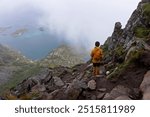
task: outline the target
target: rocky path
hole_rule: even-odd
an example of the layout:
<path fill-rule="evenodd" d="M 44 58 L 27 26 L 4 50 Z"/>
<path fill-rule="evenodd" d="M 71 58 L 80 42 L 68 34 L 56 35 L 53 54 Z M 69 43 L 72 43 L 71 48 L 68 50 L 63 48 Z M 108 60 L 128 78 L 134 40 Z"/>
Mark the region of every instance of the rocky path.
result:
<path fill-rule="evenodd" d="M 46 69 L 41 70 L 41 72 L 35 76 L 29 78 L 25 80 L 24 81 L 13 88 L 5 95 L 5 99 L 33 99 L 38 100 L 36 99 L 45 100 L 57 100 L 55 99 L 64 100 L 102 100 L 127 99 L 125 100 L 132 99 L 148 99 L 147 92 L 149 92 L 149 87 L 146 87 L 150 84 L 144 83 L 150 78 L 149 75 L 149 71 L 145 76 L 143 82 L 139 84 L 139 86 L 134 87 L 136 86 L 131 87 L 129 82 L 129 84 L 126 84 L 123 79 L 122 82 L 120 80 L 114 81 L 109 80 L 111 79 L 107 79 L 107 75 L 103 74 L 99 77 L 93 77 L 92 74 L 92 66 L 88 64 L 81 64 L 71 68 L 63 67 L 53 68 L 55 69 L 50 69 L 44 68 Z M 101 69 L 104 68 L 102 65 Z M 127 79 L 128 81 L 131 79 Z"/>

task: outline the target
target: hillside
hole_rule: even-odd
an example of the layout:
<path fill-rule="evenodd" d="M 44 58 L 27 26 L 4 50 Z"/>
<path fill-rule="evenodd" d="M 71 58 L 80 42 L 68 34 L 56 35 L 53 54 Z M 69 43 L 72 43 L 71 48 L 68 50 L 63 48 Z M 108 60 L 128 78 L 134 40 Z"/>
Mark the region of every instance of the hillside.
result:
<path fill-rule="evenodd" d="M 19 69 L 20 69 L 21 66 L 32 63 L 33 62 L 23 56 L 19 53 L 7 47 L 0 44 L 0 80 L 1 80 L 0 84 L 3 84 L 3 82 L 7 81 L 12 74 Z"/>
<path fill-rule="evenodd" d="M 104 51 L 104 56 L 101 67 L 101 76 L 97 78 L 92 76 L 92 66 L 89 62 L 76 65 L 72 67 L 68 67 L 63 64 L 63 66 L 59 66 L 54 68 L 41 68 L 38 73 L 27 78 L 11 89 L 3 95 L 4 99 L 75 99 L 73 100 L 81 99 L 106 100 L 110 99 L 117 100 L 129 100 L 146 99 L 150 99 L 150 0 L 142 0 L 139 4 L 137 8 L 133 13 L 124 29 L 123 30 L 120 22 L 116 22 L 112 35 L 107 39 L 105 43 L 102 47 Z M 61 55 L 60 55 L 56 52 L 57 57 Z M 49 55 L 55 55 L 55 53 L 51 52 L 53 53 Z"/>
<path fill-rule="evenodd" d="M 82 63 L 84 62 L 83 57 L 77 51 L 73 50 L 74 49 L 68 46 L 64 45 L 63 45 L 55 49 L 43 59 L 38 61 L 33 61 L 28 59 L 21 54 L 10 48 L 0 45 L 0 81 L 1 79 L 0 86 L 0 94 L 2 94 L 9 89 L 13 87 L 19 83 L 27 78 L 35 75 L 38 74 L 39 71 L 46 68 L 51 67 L 53 68 L 59 66 L 65 66 L 70 67 L 77 64 Z"/>
<path fill-rule="evenodd" d="M 51 52 L 43 59 L 40 61 L 39 61 L 40 63 L 39 64 L 43 66 L 50 67 L 62 66 L 71 67 L 75 65 L 80 63 L 84 63 L 84 56 L 76 50 L 75 48 L 65 45 L 63 45 L 59 46 L 59 47 L 55 49 Z M 83 54 L 85 55 L 87 53 Z"/>
<path fill-rule="evenodd" d="M 13 87 L 11 86 L 14 86 L 21 81 L 22 81 L 22 78 L 18 79 L 13 75 L 17 74 L 22 71 L 25 71 L 32 66 L 34 66 L 34 65 L 33 61 L 32 61 L 28 59 L 18 52 L 14 50 L 13 49 L 0 44 L 0 95 L 6 87 L 6 89 Z"/>

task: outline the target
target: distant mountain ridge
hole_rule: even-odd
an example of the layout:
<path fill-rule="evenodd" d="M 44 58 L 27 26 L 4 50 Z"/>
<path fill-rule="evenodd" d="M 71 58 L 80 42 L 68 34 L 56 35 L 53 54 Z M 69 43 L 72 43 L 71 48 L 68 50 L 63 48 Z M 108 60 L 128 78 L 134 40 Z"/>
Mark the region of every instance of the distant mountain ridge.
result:
<path fill-rule="evenodd" d="M 75 65 L 80 63 L 84 63 L 85 62 L 84 59 L 84 54 L 85 56 L 86 52 L 82 55 L 82 53 L 78 52 L 75 47 L 73 47 L 66 45 L 62 45 L 57 48 L 53 50 L 43 59 L 40 62 L 41 65 L 46 66 L 52 67 L 61 66 L 71 67 Z"/>

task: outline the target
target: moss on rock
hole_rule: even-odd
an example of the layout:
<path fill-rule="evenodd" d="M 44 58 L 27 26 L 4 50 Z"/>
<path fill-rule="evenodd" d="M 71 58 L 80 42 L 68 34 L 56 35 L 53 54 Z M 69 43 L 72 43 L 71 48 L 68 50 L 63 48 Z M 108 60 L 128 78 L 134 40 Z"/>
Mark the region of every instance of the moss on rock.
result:
<path fill-rule="evenodd" d="M 135 32 L 135 36 L 139 38 L 145 38 L 145 39 L 149 37 L 150 33 L 150 29 L 149 28 L 141 27 L 136 27 L 134 31 Z"/>

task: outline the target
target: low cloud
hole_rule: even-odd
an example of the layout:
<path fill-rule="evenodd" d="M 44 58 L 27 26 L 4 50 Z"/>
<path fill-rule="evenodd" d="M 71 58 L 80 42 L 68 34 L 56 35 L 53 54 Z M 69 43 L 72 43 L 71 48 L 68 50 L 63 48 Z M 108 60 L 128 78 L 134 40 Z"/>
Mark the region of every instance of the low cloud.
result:
<path fill-rule="evenodd" d="M 90 49 L 93 45 L 96 40 L 98 40 L 103 44 L 109 35 L 110 36 L 113 30 L 115 22 L 120 21 L 124 27 L 126 23 L 134 9 L 136 9 L 137 5 L 140 0 L 106 0 L 108 1 L 100 0 L 12 0 L 0 0 L 0 17 L 4 17 L 0 20 L 0 24 L 3 24 L 3 20 L 4 22 L 10 14 L 14 20 L 16 18 L 11 15 L 20 12 L 19 16 L 20 15 L 22 11 L 27 10 L 35 11 L 36 9 L 40 14 L 40 15 L 36 21 L 39 25 L 48 27 L 49 31 L 58 35 L 63 37 L 59 38 L 75 45 L 82 45 L 87 48 Z M 25 14 L 27 18 L 28 18 L 28 14 Z"/>

